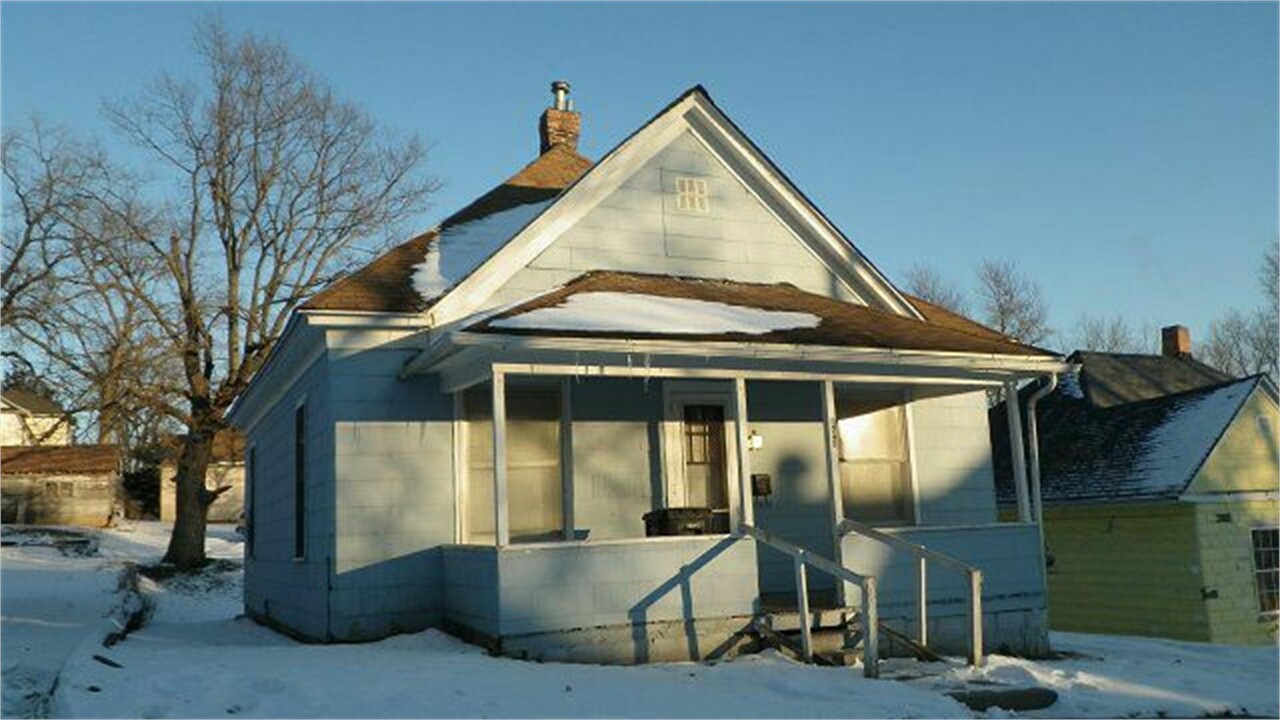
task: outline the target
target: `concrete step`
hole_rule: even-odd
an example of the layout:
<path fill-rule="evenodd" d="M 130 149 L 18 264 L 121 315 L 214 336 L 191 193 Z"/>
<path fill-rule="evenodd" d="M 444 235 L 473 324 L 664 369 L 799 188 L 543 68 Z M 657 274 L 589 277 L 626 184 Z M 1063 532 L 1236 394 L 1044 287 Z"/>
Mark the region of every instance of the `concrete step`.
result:
<path fill-rule="evenodd" d="M 843 627 L 847 622 L 857 617 L 857 608 L 843 607 L 845 608 L 814 608 L 810 610 L 810 628 L 814 630 Z M 765 613 L 762 618 L 769 628 L 777 632 L 798 632 L 801 627 L 801 613 L 797 610 L 774 610 Z"/>

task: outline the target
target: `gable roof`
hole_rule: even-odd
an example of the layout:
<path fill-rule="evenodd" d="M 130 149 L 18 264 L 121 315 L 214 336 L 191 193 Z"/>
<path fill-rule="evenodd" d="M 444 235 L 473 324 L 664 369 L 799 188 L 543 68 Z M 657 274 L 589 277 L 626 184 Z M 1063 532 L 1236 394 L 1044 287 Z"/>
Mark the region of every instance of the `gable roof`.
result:
<path fill-rule="evenodd" d="M 1069 502 L 1113 502 L 1172 499 L 1182 494 L 1254 389 L 1266 382 L 1263 376 L 1252 377 L 1119 405 L 1099 407 L 1084 399 L 1056 392 L 1039 405 L 1037 413 L 1041 451 L 1042 493 L 1046 504 Z M 998 499 L 1002 504 L 1015 500 L 1003 404 L 992 410 L 991 430 Z"/>
<path fill-rule="evenodd" d="M 429 307 L 436 298 L 424 298 L 413 282 L 415 270 L 426 258 L 431 245 L 449 230 L 517 207 L 544 202 L 557 196 L 591 166 L 592 162 L 564 145 L 556 145 L 509 178 L 442 222 L 439 226 L 390 249 L 360 269 L 334 282 L 302 305 L 303 310 L 329 310 L 414 313 Z"/>
<path fill-rule="evenodd" d="M 724 340 L 790 344 L 1021 355 L 1055 355 L 1048 351 L 1020 344 L 972 321 L 923 302 L 924 321 L 807 292 L 788 284 L 762 284 L 597 270 L 580 276 L 562 287 L 481 320 L 465 329 L 476 332 L 518 335 L 644 339 Z"/>
<path fill-rule="evenodd" d="M 916 308 L 713 102 L 701 85 L 687 90 L 594 164 L 571 150 L 558 145 L 511 178 L 433 229 L 384 253 L 366 267 L 338 281 L 302 305 L 302 310 L 319 310 L 412 313 L 432 309 L 437 323 L 464 317 L 475 311 L 515 268 L 523 267 L 545 248 L 533 242 L 550 242 L 543 231 L 591 205 L 618 180 L 617 168 L 636 157 L 644 142 L 657 142 L 675 130 L 695 130 L 704 143 L 719 144 L 712 152 L 739 158 L 747 172 L 771 179 L 774 199 L 793 223 L 806 226 L 811 234 L 826 241 L 822 255 L 839 278 L 854 277 L 883 304 L 906 315 L 919 313 Z M 463 238 L 454 254 L 463 256 L 462 268 L 445 273 L 434 272 L 434 282 L 420 283 L 423 274 L 433 274 L 451 227 L 468 234 L 464 226 L 521 208 L 529 212 L 513 213 L 495 228 L 485 228 L 482 237 Z M 573 211 L 564 208 L 563 196 L 579 198 Z"/>
<path fill-rule="evenodd" d="M 2 391 L 2 396 L 4 400 L 20 409 L 36 415 L 65 415 L 65 410 L 55 401 L 42 395 L 19 388 L 10 388 Z"/>
<path fill-rule="evenodd" d="M 115 445 L 69 445 L 65 446 L 0 446 L 0 475 L 50 475 L 103 474 L 116 472 L 120 469 L 121 455 L 119 447 Z"/>
<path fill-rule="evenodd" d="M 1107 353 L 1078 351 L 1069 356 L 1069 361 L 1080 364 L 1079 385 L 1086 399 L 1096 407 L 1110 407 L 1126 403 L 1155 398 L 1231 381 L 1232 377 L 1190 357 L 1171 357 L 1160 355 Z"/>

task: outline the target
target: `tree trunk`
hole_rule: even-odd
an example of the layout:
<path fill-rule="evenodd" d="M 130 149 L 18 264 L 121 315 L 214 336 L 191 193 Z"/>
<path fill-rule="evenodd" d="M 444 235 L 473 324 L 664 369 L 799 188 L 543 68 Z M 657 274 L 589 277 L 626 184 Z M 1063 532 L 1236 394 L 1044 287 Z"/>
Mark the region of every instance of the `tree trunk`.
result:
<path fill-rule="evenodd" d="M 184 570 L 200 568 L 205 562 L 205 539 L 208 507 L 215 496 L 206 490 L 205 477 L 211 458 L 213 439 L 216 429 L 192 427 L 184 438 L 177 468 L 175 503 L 175 523 L 164 561 Z"/>

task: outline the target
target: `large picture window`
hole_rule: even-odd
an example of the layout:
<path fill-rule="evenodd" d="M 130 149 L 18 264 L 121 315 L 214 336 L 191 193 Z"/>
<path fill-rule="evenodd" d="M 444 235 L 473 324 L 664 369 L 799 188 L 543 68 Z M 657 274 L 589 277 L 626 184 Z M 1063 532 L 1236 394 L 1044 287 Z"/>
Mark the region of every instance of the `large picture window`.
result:
<path fill-rule="evenodd" d="M 562 538 L 564 524 L 560 425 L 560 383 L 525 381 L 509 378 L 506 382 L 508 510 L 509 534 L 512 542 L 550 541 Z M 494 489 L 491 385 L 470 387 L 464 394 L 464 415 L 467 425 L 467 543 L 494 543 Z"/>
<path fill-rule="evenodd" d="M 1255 580 L 1260 613 L 1280 613 L 1280 527 L 1252 529 L 1252 547 L 1254 559 Z"/>
<path fill-rule="evenodd" d="M 844 516 L 858 521 L 879 524 L 910 524 L 915 519 L 908 450 L 906 414 L 901 392 L 837 387 L 836 397 L 840 474 Z"/>

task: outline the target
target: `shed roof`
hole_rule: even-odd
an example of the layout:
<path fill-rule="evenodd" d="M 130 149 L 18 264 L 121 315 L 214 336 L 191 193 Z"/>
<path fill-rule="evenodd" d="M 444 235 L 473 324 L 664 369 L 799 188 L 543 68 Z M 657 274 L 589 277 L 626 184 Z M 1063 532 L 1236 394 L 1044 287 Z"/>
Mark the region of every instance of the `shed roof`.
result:
<path fill-rule="evenodd" d="M 64 415 L 65 411 L 56 401 L 43 395 L 19 388 L 10 388 L 2 391 L 2 395 L 5 400 L 16 406 L 33 414 L 42 415 Z"/>
<path fill-rule="evenodd" d="M 1125 502 L 1176 498 L 1182 494 L 1253 390 L 1266 381 L 1262 375 L 1124 404 L 1099 407 L 1084 399 L 1057 392 L 1038 406 L 1037 418 L 1041 441 L 1042 494 L 1046 504 L 1073 502 Z M 1015 495 L 1003 404 L 992 411 L 991 430 L 998 499 L 1003 503 L 1013 502 Z"/>
<path fill-rule="evenodd" d="M 947 310 L 912 298 L 926 317 L 924 321 L 803 291 L 790 284 L 761 284 L 596 270 L 580 276 L 564 286 L 469 326 L 468 330 L 485 333 L 579 337 L 734 341 L 1019 355 L 1054 355 L 1048 351 L 1022 344 Z M 612 320 L 600 321 L 600 312 L 593 310 L 586 302 L 619 295 L 632 296 L 635 302 L 624 305 Z M 677 309 L 659 299 L 678 299 L 687 305 Z M 683 317 L 674 313 L 707 314 L 702 318 Z M 742 309 L 758 311 L 755 315 L 743 315 Z"/>
<path fill-rule="evenodd" d="M 116 445 L 68 445 L 64 446 L 0 446 L 0 475 L 54 475 L 101 474 L 117 472 L 120 468 L 121 456 L 120 448 Z"/>

